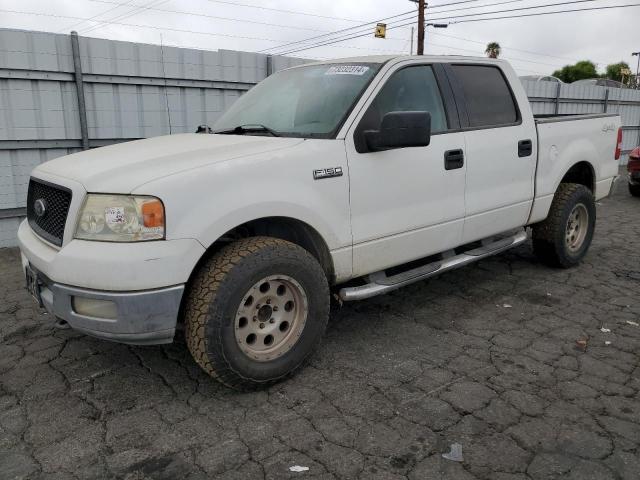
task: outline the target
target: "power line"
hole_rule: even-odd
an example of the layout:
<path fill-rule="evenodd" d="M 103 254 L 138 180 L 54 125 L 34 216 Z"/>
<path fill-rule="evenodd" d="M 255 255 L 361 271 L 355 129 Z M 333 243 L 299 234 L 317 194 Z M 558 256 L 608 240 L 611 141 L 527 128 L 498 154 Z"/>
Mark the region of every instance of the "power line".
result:
<path fill-rule="evenodd" d="M 97 23 L 120 25 L 137 28 L 147 28 L 157 30 L 163 30 L 204 35 L 276 42 L 280 41 L 275 39 L 206 32 L 155 26 L 125 23 L 109 20 L 94 20 L 82 17 L 68 16 L 42 13 L 0 9 L 2 12 L 18 14 L 31 15 L 86 21 L 90 20 Z M 585 11 L 602 10 L 640 6 L 640 4 L 625 4 L 627 5 L 607 6 L 546 12 L 538 12 L 530 14 L 525 14 L 497 17 L 472 19 L 464 18 L 472 15 L 463 15 L 442 17 L 446 19 L 463 19 L 451 23 L 463 23 L 473 21 L 495 20 L 506 18 L 516 18 Z M 349 39 L 362 37 L 371 34 L 367 33 L 350 36 L 346 38 L 336 39 L 281 53 L 282 55 L 324 46 L 328 46 L 345 41 Z M 540 5 L 532 8 L 541 8 L 579 2 L 564 2 L 547 5 Z M 390 26 L 388 29 L 399 28 L 412 24 L 413 22 Z M 473 42 L 482 43 L 478 41 L 450 35 L 438 34 Z M 519 50 L 536 55 L 554 57 L 554 56 L 526 50 Z M 531 63 L 541 63 L 528 60 L 512 58 L 516 61 Z M 486 12 L 481 15 L 488 15 L 498 13 L 502 13 L 506 11 Z M 354 48 L 359 49 L 362 47 L 345 46 L 331 48 Z M 470 3 L 477 0 L 466 0 L 468 1 L 450 3 Z M 456 47 L 447 46 L 446 48 L 456 49 Z M 150 10 L 153 7 L 141 7 Z M 439 17 L 432 20 L 439 20 Z"/>
<path fill-rule="evenodd" d="M 159 12 L 184 15 L 228 21 L 247 23 L 284 28 L 317 32 L 328 34 L 340 32 L 341 30 L 335 31 L 323 30 L 292 25 L 278 24 L 250 20 L 245 18 L 226 17 L 222 16 L 179 10 L 164 9 L 147 6 L 148 7 L 139 7 L 147 10 Z M 208 0 L 215 3 L 223 3 L 231 5 L 252 8 L 256 8 L 302 15 L 317 16 L 317 15 L 299 11 L 275 9 L 259 6 L 214 0 Z M 115 7 L 86 20 L 92 20 L 100 15 L 105 14 L 117 8 L 128 5 L 132 0 L 124 3 L 106 0 L 87 0 L 91 2 L 115 5 Z M 482 0 L 464 0 L 432 6 L 429 9 L 435 9 L 453 5 L 477 2 Z M 480 8 L 502 4 L 519 2 L 527 0 L 509 0 L 492 4 L 467 7 L 468 8 Z M 356 22 L 364 22 L 363 20 L 347 19 L 336 17 L 327 17 L 333 19 L 346 20 Z M 447 10 L 439 13 L 443 13 L 455 10 Z M 319 16 L 322 18 L 328 18 L 325 16 Z M 357 25 L 351 28 L 358 28 Z M 110 20 L 116 20 L 115 17 Z M 404 39 L 395 39 L 404 41 Z"/>
<path fill-rule="evenodd" d="M 364 27 L 370 28 L 371 24 L 391 19 L 409 15 L 415 16 L 415 11 L 412 10 L 410 11 L 376 20 L 365 22 L 359 25 L 338 30 L 331 32 L 327 34 L 310 37 L 302 40 L 296 41 L 291 42 L 261 50 L 258 52 L 265 52 L 268 50 L 276 50 L 288 46 L 297 44 L 304 43 L 317 39 L 331 36 L 351 30 L 358 30 Z M 400 20 L 408 20 L 406 18 Z M 355 31 L 350 33 L 356 33 Z"/>
<path fill-rule="evenodd" d="M 507 16 L 487 18 L 481 19 L 474 19 L 455 21 L 451 23 L 465 23 L 489 20 L 507 19 L 528 17 L 566 13 L 576 12 L 591 11 L 604 10 L 620 8 L 639 7 L 640 3 L 636 4 L 630 4 L 610 6 L 593 7 L 580 9 L 572 9 L 559 11 L 545 12 L 541 12 L 530 14 L 524 14 Z"/>
<path fill-rule="evenodd" d="M 502 56 L 502 58 L 512 61 L 520 62 L 524 62 L 528 63 L 554 67 L 560 67 L 563 65 L 558 64 L 554 64 L 525 59 L 520 58 L 516 57 L 506 56 Z M 482 53 L 476 50 L 464 49 L 457 47 L 453 47 L 448 45 L 436 44 L 430 42 L 429 45 L 438 46 L 455 50 L 459 50 L 463 51 L 472 52 L 477 55 Z"/>
<path fill-rule="evenodd" d="M 170 31 L 220 37 L 275 42 L 279 42 L 279 40 L 269 38 L 245 36 L 200 31 L 181 29 L 166 27 L 160 27 L 149 25 L 142 25 L 118 22 L 109 20 L 91 20 L 102 23 L 139 28 L 144 28 L 163 31 Z M 0 12 L 15 14 L 40 16 L 52 18 L 60 18 L 74 20 L 87 20 L 82 17 L 34 12 L 0 9 Z M 367 49 L 360 47 L 346 45 L 334 48 L 345 48 L 371 50 L 376 51 L 375 49 Z M 397 53 L 397 50 L 377 50 L 380 52 Z"/>
<path fill-rule="evenodd" d="M 611 9 L 633 7 L 640 6 L 640 3 L 636 4 L 629 4 L 609 6 L 604 6 L 575 9 L 569 9 L 546 12 L 538 12 L 527 14 L 522 14 L 507 16 L 474 19 L 456 20 L 454 19 L 478 15 L 486 15 L 498 13 L 505 13 L 509 11 L 519 10 L 517 9 L 506 10 L 464 15 L 450 16 L 435 18 L 429 18 L 430 21 L 445 20 L 450 20 L 449 24 L 465 23 L 492 20 L 518 18 L 567 13 L 587 11 L 607 10 Z M 552 4 L 542 5 L 535 7 L 527 7 L 530 8 L 540 8 L 564 5 L 574 3 L 578 3 L 588 1 L 599 1 L 597 0 L 574 0 L 576 1 L 563 2 Z M 402 26 L 411 25 L 410 23 L 395 26 L 390 28 L 398 28 Z"/>
<path fill-rule="evenodd" d="M 212 19 L 245 23 L 291 29 L 325 33 L 331 32 L 327 30 L 322 30 L 305 27 L 301 27 L 292 25 L 279 24 L 257 21 L 241 18 L 226 17 L 201 13 L 192 12 L 177 10 L 163 9 L 151 7 L 147 7 L 147 10 L 164 13 L 168 13 L 198 17 Z M 106 0 L 88 0 L 93 2 L 109 4 L 122 5 L 119 3 Z"/>
<path fill-rule="evenodd" d="M 140 6 L 133 5 L 133 9 L 128 10 L 125 12 L 123 12 L 109 18 L 104 18 L 102 21 L 114 21 L 123 19 L 128 16 L 129 18 L 131 13 L 139 11 Z M 95 20 L 94 24 L 84 27 L 80 28 L 80 33 L 84 34 L 102 26 L 99 22 L 102 20 Z M 151 0 L 147 5 L 154 3 L 155 0 Z"/>
<path fill-rule="evenodd" d="M 601 0 L 566 0 L 562 2 L 540 5 L 532 6 L 520 7 L 509 9 L 499 10 L 488 12 L 477 12 L 473 13 L 454 16 L 450 17 L 434 18 L 429 18 L 430 21 L 432 21 L 450 18 L 458 18 L 474 16 L 488 15 L 498 13 L 504 13 L 534 9 L 543 8 L 566 5 L 571 4 L 584 3 L 588 3 Z"/>
<path fill-rule="evenodd" d="M 583 11 L 589 11 L 640 6 L 640 4 L 626 4 L 628 5 L 594 7 L 582 9 L 575 9 L 547 12 L 539 12 L 528 14 L 522 14 L 509 16 L 484 18 L 453 21 L 450 23 L 461 23 L 508 18 L 533 17 L 534 16 L 556 14 Z M 281 53 L 281 55 L 287 55 L 301 51 L 328 45 L 334 43 L 364 36 L 369 34 L 360 34 L 334 41 L 316 44 Z M 563 2 L 538 6 L 534 8 L 543 8 L 551 6 L 556 6 L 574 3 L 578 3 L 588 1 L 597 1 L 595 0 L 574 0 L 570 2 Z M 450 16 L 446 17 L 429 18 L 430 21 L 453 19 L 468 17 L 477 14 L 471 14 L 467 15 Z M 488 12 L 480 15 L 488 15 L 498 13 L 504 13 L 507 11 L 513 11 L 513 9 L 508 10 Z M 399 28 L 403 26 L 411 25 L 413 22 L 395 25 L 387 29 Z"/>
<path fill-rule="evenodd" d="M 553 55 L 545 53 L 536 52 L 528 50 L 520 49 L 500 44 L 506 49 L 529 54 L 538 56 L 542 56 L 575 62 L 578 60 L 566 57 Z M 442 36 L 478 44 L 485 45 L 487 41 L 482 41 L 453 35 L 436 32 L 431 32 L 430 35 Z"/>
<path fill-rule="evenodd" d="M 488 4 L 484 4 L 475 6 L 468 6 L 445 10 L 439 11 L 436 13 L 439 14 L 446 13 L 456 11 L 472 9 L 483 8 L 500 5 L 523 2 L 527 0 L 505 0 L 507 1 L 502 1 Z M 427 11 L 428 12 L 432 10 L 431 6 Z"/>
<path fill-rule="evenodd" d="M 356 23 L 364 21 L 362 20 L 317 14 L 292 10 L 281 9 L 259 5 L 240 3 L 224 0 L 208 0 L 209 2 L 230 5 L 238 7 L 244 7 L 277 12 L 322 18 L 336 20 L 347 21 Z M 450 2 L 443 4 L 433 6 L 429 8 L 439 8 L 451 5 L 471 3 L 481 1 L 479 0 L 458 0 L 460 1 Z"/>
<path fill-rule="evenodd" d="M 116 6 L 95 15 L 85 20 L 77 22 L 64 29 L 59 30 L 57 33 L 65 32 L 87 21 L 90 21 L 98 17 L 108 13 L 122 7 L 126 6 L 130 4 L 136 0 L 128 0 L 127 2 L 121 3 L 114 3 Z"/>
<path fill-rule="evenodd" d="M 352 22 L 356 23 L 362 21 L 353 19 L 310 13 L 291 10 L 279 9 L 270 7 L 266 7 L 257 5 L 246 4 L 223 0 L 208 0 L 209 2 L 221 4 L 226 4 L 236 6 L 259 9 L 262 10 L 273 11 L 281 13 L 293 14 L 313 17 Z"/>
<path fill-rule="evenodd" d="M 153 0 L 143 6 L 139 6 L 128 12 L 115 17 L 108 19 L 112 21 L 122 20 L 138 14 L 149 9 L 153 6 L 158 6 L 170 0 Z M 81 33 L 85 34 L 100 28 L 103 28 L 103 25 L 94 25 L 85 30 Z"/>
<path fill-rule="evenodd" d="M 91 20 L 100 23 L 139 28 L 146 28 L 156 30 L 162 30 L 196 34 L 211 36 L 215 36 L 253 40 L 276 42 L 281 41 L 268 38 L 244 36 L 228 34 L 217 33 L 198 31 L 168 27 L 161 27 L 150 25 L 144 25 L 125 23 L 106 20 L 96 21 L 98 20 Z M 75 20 L 87 20 L 86 18 L 73 16 L 22 11 L 4 9 L 0 9 L 0 12 L 7 13 L 25 15 L 49 17 L 50 18 L 59 18 Z"/>
<path fill-rule="evenodd" d="M 285 28 L 323 32 L 320 30 L 281 24 L 276 24 L 229 17 L 223 17 L 201 13 L 189 12 L 156 8 L 152 6 L 141 7 L 143 10 L 151 10 L 165 13 L 180 14 L 199 17 L 256 24 L 281 28 Z M 471 9 L 484 8 L 504 4 L 520 2 L 525 0 L 509 0 L 493 3 L 446 10 L 437 12 L 440 14 L 454 11 L 458 11 L 467 8 Z M 443 4 L 430 7 L 430 10 L 453 5 L 473 3 L 481 0 L 461 0 L 463 1 L 450 2 Z M 265 52 L 269 50 L 276 50 L 282 47 L 306 42 L 316 38 L 315 36 L 307 39 L 295 42 L 291 42 L 259 51 L 260 52 Z M 126 5 L 131 2 L 120 3 L 104 0 L 88 0 L 95 2 L 117 5 L 115 8 Z M 566 58 L 524 50 L 512 49 L 535 55 L 566 59 Z M 434 35 L 448 36 L 471 42 L 484 43 L 451 35 L 447 35 L 433 32 Z M 334 48 L 364 49 L 364 48 L 344 45 L 343 47 L 331 47 Z M 347 29 L 330 32 L 324 31 L 328 36 L 334 35 Z M 132 26 L 135 28 L 152 28 L 149 26 L 122 24 L 128 26 Z M 288 10 L 285 12 L 306 15 L 306 12 L 301 12 Z M 368 49 L 372 51 L 386 52 L 390 52 L 393 50 Z M 387 37 L 387 40 L 406 41 L 399 38 Z M 113 17 L 110 21 L 118 20 L 125 16 L 131 16 L 126 14 L 121 17 Z M 84 32 L 86 33 L 94 30 L 100 26 L 95 26 Z M 186 33 L 205 34 L 207 32 L 198 32 L 190 31 Z M 238 4 L 241 6 L 258 8 L 258 6 Z M 92 20 L 101 14 L 99 14 L 86 20 Z M 401 14 L 387 18 L 393 18 L 403 15 Z M 355 26 L 350 29 L 356 29 L 360 26 Z M 232 4 L 231 2 L 218 2 Z M 108 10 L 102 14 L 107 13 L 112 10 Z M 270 41 L 276 40 L 264 39 Z"/>
<path fill-rule="evenodd" d="M 429 5 L 428 9 L 431 10 L 436 8 L 440 8 L 448 6 L 456 5 L 461 4 L 474 3 L 482 0 L 463 0 L 461 1 L 450 2 L 446 3 L 437 5 Z M 467 7 L 470 8 L 479 8 L 477 7 Z"/>
<path fill-rule="evenodd" d="M 559 67 L 563 65 L 558 64 L 554 64 L 525 59 L 516 57 L 505 56 L 500 57 L 515 62 L 522 62 L 542 65 L 554 67 Z M 472 53 L 477 55 L 482 53 L 477 50 L 467 49 L 459 47 L 448 45 L 429 42 L 428 46 L 433 46 L 445 48 L 453 50 L 457 50 Z M 484 46 L 484 42 L 477 42 L 483 44 Z"/>
<path fill-rule="evenodd" d="M 267 49 L 261 50 L 258 52 L 266 52 L 269 50 L 275 50 L 279 48 L 302 43 L 305 43 L 312 40 L 330 36 L 351 30 L 359 29 L 363 27 L 369 27 L 371 24 L 410 14 L 416 15 L 416 11 L 410 11 L 404 13 L 372 21 L 364 22 L 360 25 L 355 26 L 330 32 L 325 35 L 320 35 L 296 41 L 286 43 L 279 46 L 271 47 Z M 461 1 L 450 2 L 431 7 L 429 9 L 440 8 L 453 5 L 474 3 L 482 0 L 459 0 Z M 483 5 L 467 8 L 478 8 L 508 3 L 522 2 L 526 0 L 509 0 L 487 5 Z M 438 13 L 444 13 L 450 10 L 446 10 Z M 355 31 L 350 33 L 356 33 Z"/>
<path fill-rule="evenodd" d="M 362 33 L 358 33 L 354 31 L 344 35 L 339 38 L 331 39 L 327 38 L 311 45 L 306 46 L 300 45 L 300 48 L 297 48 L 283 52 L 279 52 L 280 55 L 286 55 L 313 48 L 317 48 L 335 43 L 369 35 L 368 32 Z M 429 18 L 430 21 L 451 18 L 460 18 L 477 15 L 486 15 L 498 13 L 507 13 L 507 12 L 541 8 L 576 3 L 594 2 L 599 0 L 572 0 L 570 1 L 511 9 L 498 10 L 489 12 L 471 14 L 447 17 L 439 18 Z M 440 5 L 440 7 L 464 3 L 472 3 L 480 0 L 463 0 L 456 2 L 452 2 Z M 300 41 L 282 45 L 286 46 L 304 43 L 324 36 L 317 36 Z M 387 30 L 408 26 L 413 24 L 413 19 L 410 23 L 398 24 L 387 27 Z M 279 47 L 273 47 L 267 50 L 277 49 Z M 333 33 L 341 32 L 348 29 L 344 29 Z M 484 5 L 473 7 L 468 8 L 478 8 Z M 360 27 L 351 27 L 355 29 Z"/>

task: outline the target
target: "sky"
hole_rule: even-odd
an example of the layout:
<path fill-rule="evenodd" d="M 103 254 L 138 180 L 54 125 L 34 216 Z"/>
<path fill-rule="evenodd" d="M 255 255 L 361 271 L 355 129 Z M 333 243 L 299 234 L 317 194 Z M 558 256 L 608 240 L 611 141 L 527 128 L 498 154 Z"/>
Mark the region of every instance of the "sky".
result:
<path fill-rule="evenodd" d="M 416 4 L 408 0 L 331 0 L 311 2 L 286 0 L 0 0 L 0 26 L 10 28 L 65 33 L 75 30 L 82 36 L 188 47 L 213 50 L 226 49 L 271 53 L 284 53 L 303 58 L 322 59 L 375 54 L 410 54 L 411 25 L 415 22 Z M 450 24 L 446 29 L 427 28 L 425 50 L 426 54 L 483 55 L 487 42 L 496 41 L 503 47 L 501 57 L 509 60 L 520 75 L 549 74 L 564 65 L 585 59 L 593 61 L 602 73 L 607 64 L 627 61 L 635 73 L 638 57 L 632 57 L 631 52 L 640 51 L 640 0 L 431 0 L 427 10 L 427 21 Z M 637 7 L 597 10 L 550 15 L 468 22 L 476 19 L 568 9 L 580 9 L 637 3 Z M 310 38 L 368 23 L 372 23 L 339 35 L 343 37 L 366 34 L 362 37 L 347 39 L 338 43 L 300 50 L 338 36 L 300 42 Z M 375 38 L 373 23 L 380 20 L 388 25 L 387 39 Z M 515 10 L 491 15 L 474 15 L 501 10 Z M 565 2 L 569 4 L 540 8 L 527 8 Z"/>

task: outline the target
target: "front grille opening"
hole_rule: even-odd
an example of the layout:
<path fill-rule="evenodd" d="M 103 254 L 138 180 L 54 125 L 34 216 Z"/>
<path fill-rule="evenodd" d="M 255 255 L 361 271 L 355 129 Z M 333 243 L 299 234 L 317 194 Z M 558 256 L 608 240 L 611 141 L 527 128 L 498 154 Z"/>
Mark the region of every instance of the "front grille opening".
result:
<path fill-rule="evenodd" d="M 56 185 L 40 180 L 31 179 L 29 183 L 27 199 L 27 217 L 30 227 L 40 236 L 51 243 L 58 246 L 62 246 L 65 227 L 72 196 L 71 191 L 64 187 Z"/>

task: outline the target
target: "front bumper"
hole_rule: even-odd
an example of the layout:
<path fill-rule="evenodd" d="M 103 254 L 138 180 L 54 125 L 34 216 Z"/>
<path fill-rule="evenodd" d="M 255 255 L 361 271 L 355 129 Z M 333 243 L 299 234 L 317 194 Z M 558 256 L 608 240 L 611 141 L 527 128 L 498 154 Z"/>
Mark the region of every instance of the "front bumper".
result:
<path fill-rule="evenodd" d="M 115 243 L 75 240 L 67 241 L 61 249 L 54 248 L 35 235 L 25 220 L 19 227 L 18 238 L 22 256 L 23 268 L 27 266 L 37 274 L 43 306 L 54 316 L 67 322 L 73 328 L 97 337 L 132 344 L 154 344 L 171 342 L 174 335 L 184 288 L 194 267 L 206 250 L 197 240 L 189 239 L 131 243 Z M 107 315 L 86 315 L 94 310 L 81 309 L 73 303 L 79 298 L 86 304 L 94 300 L 101 301 L 109 306 Z"/>
<path fill-rule="evenodd" d="M 628 180 L 631 185 L 640 185 L 640 170 L 636 171 L 634 171 L 628 172 Z"/>
<path fill-rule="evenodd" d="M 64 320 L 73 328 L 86 334 L 103 339 L 132 344 L 153 344 L 172 343 L 174 335 L 181 301 L 185 285 L 180 285 L 159 289 L 129 292 L 115 292 L 92 290 L 65 285 L 54 282 L 36 270 L 42 305 L 53 317 Z M 75 302 L 79 299 L 107 302 L 114 307 L 116 314 L 111 318 L 100 318 L 76 312 Z M 29 261 L 23 255 L 23 264 Z"/>

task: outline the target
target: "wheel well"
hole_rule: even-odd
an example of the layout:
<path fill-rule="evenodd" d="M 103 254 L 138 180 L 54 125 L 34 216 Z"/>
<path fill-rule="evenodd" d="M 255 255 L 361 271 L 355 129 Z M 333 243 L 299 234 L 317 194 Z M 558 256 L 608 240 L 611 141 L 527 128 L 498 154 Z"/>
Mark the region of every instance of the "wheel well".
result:
<path fill-rule="evenodd" d="M 331 284 L 334 279 L 334 271 L 332 259 L 327 246 L 320 234 L 314 228 L 299 220 L 286 217 L 268 217 L 251 221 L 238 226 L 228 231 L 209 247 L 203 258 L 207 258 L 218 251 L 225 245 L 238 239 L 256 236 L 267 236 L 286 240 L 295 244 L 306 250 L 317 259 Z"/>
<path fill-rule="evenodd" d="M 595 176 L 593 168 L 589 162 L 582 161 L 572 166 L 562 179 L 560 183 L 574 183 L 583 185 L 590 189 L 593 193 L 595 190 Z"/>

